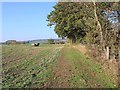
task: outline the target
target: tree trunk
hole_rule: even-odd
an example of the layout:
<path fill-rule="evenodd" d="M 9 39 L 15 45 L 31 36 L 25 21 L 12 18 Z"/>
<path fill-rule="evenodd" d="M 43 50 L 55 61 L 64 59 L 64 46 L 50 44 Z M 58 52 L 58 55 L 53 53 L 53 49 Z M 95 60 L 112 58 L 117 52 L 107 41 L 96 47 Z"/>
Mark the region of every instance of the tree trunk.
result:
<path fill-rule="evenodd" d="M 102 49 L 105 50 L 105 46 L 103 40 L 103 34 L 101 25 L 98 19 L 97 10 L 96 9 L 96 5 L 95 1 L 93 1 L 94 7 L 94 13 L 97 24 L 97 27 L 99 28 L 95 28 L 99 30 L 100 34 L 100 44 Z"/>
<path fill-rule="evenodd" d="M 120 62 L 120 28 L 118 26 L 118 59 Z M 120 21 L 120 12 L 118 11 L 117 10 L 118 18 L 119 23 Z"/>
<path fill-rule="evenodd" d="M 106 58 L 109 59 L 110 59 L 109 54 L 109 47 L 107 45 L 106 50 Z"/>
<path fill-rule="evenodd" d="M 76 39 L 73 38 L 72 40 L 72 44 L 75 44 L 76 43 Z"/>
<path fill-rule="evenodd" d="M 120 62 L 120 32 L 119 30 L 118 37 L 118 59 Z"/>
<path fill-rule="evenodd" d="M 118 59 L 120 62 L 120 47 L 119 45 L 118 56 L 119 54 Z"/>

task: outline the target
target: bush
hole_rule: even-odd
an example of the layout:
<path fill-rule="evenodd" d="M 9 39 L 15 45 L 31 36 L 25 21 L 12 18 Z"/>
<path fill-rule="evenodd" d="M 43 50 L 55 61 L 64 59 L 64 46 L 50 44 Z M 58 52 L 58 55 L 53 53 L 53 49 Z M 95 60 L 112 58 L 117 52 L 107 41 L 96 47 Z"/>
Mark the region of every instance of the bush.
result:
<path fill-rule="evenodd" d="M 54 44 L 54 40 L 52 39 L 48 39 L 48 43 L 50 44 Z"/>

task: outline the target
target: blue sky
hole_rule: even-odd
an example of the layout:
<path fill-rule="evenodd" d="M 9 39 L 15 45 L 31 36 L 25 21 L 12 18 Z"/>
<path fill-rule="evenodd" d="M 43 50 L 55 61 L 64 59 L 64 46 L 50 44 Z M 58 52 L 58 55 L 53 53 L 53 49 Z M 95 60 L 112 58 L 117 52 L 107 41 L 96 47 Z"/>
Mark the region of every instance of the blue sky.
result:
<path fill-rule="evenodd" d="M 17 40 L 19 41 L 28 40 L 41 39 L 58 38 L 54 31 L 54 28 L 51 28 L 47 26 L 47 20 L 46 22 L 47 16 L 53 9 L 53 6 L 57 3 L 55 2 L 5 2 L 3 3 L 2 4 L 2 41 L 11 40 Z"/>

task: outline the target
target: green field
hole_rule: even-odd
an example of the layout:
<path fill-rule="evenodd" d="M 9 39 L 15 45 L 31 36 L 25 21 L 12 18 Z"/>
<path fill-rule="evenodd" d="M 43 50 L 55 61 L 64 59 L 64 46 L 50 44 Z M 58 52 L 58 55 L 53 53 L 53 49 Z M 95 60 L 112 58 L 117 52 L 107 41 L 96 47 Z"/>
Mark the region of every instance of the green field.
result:
<path fill-rule="evenodd" d="M 3 45 L 2 48 L 2 60 L 3 68 L 2 66 L 3 71 L 2 78 L 3 76 L 2 82 L 3 88 L 49 88 L 61 87 L 59 88 L 65 87 L 72 88 L 76 87 L 81 88 L 94 88 L 98 87 L 111 88 L 117 87 L 117 83 L 109 76 L 103 71 L 100 64 L 98 64 L 94 63 L 94 61 L 90 59 L 85 57 L 80 51 L 71 46 L 67 45 L 44 45 L 44 44 L 37 47 L 36 47 L 29 45 Z"/>

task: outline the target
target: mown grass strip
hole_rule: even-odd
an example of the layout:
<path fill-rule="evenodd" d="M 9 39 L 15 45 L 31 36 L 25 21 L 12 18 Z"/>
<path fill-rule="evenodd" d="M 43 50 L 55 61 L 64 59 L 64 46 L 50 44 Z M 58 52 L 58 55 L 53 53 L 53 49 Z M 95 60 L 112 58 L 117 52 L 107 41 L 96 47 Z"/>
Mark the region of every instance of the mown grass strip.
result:
<path fill-rule="evenodd" d="M 114 84 L 114 80 L 113 82 L 110 77 L 105 75 L 105 73 L 102 69 L 100 65 L 95 63 L 90 59 L 88 59 L 79 51 L 78 50 L 68 46 L 66 46 L 66 53 L 65 55 L 67 59 L 71 65 L 73 74 L 72 75 L 70 79 L 71 81 L 71 86 L 74 87 L 89 87 L 87 88 L 93 87 L 97 87 L 112 88 L 116 87 L 115 82 Z"/>

